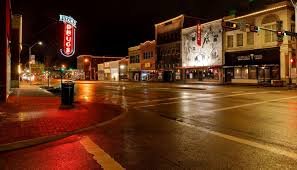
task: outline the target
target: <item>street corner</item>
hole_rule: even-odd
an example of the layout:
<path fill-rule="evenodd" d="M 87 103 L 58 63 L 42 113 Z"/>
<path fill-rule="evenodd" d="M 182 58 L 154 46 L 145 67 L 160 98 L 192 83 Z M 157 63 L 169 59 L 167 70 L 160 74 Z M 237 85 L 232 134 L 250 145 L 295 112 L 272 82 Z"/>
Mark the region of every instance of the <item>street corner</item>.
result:
<path fill-rule="evenodd" d="M 66 137 L 105 125 L 121 116 L 124 111 L 120 106 L 110 104 L 92 103 L 82 103 L 76 102 L 73 106 L 61 109 L 57 104 L 56 107 L 44 107 L 39 110 L 18 112 L 17 114 L 9 114 L 0 110 L 0 133 L 2 137 L 0 139 L 0 151 L 10 150 L 11 148 L 16 149 L 20 149 L 26 147 L 44 143 Z"/>

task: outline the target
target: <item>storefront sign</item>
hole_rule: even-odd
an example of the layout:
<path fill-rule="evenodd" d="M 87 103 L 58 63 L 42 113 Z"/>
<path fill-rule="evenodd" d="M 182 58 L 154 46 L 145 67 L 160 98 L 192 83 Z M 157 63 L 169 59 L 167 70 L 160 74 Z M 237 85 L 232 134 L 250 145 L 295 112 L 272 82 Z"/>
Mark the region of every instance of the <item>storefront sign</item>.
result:
<path fill-rule="evenodd" d="M 145 68 L 150 68 L 150 63 L 145 63 Z"/>
<path fill-rule="evenodd" d="M 73 17 L 62 15 L 60 15 L 60 21 L 63 22 L 64 26 L 63 43 L 62 49 L 60 49 L 61 54 L 66 57 L 70 57 L 74 55 L 75 51 L 75 33 L 77 21 L 72 18 Z"/>
<path fill-rule="evenodd" d="M 254 65 L 271 64 L 275 64 L 279 65 L 280 63 L 280 48 L 278 47 L 274 48 L 261 49 L 244 51 L 232 52 L 226 52 L 225 55 L 225 65 L 228 66 L 247 65 Z"/>
<path fill-rule="evenodd" d="M 242 61 L 257 60 L 262 60 L 263 59 L 263 55 L 259 54 L 258 55 L 250 54 L 251 55 L 239 56 L 237 58 L 238 61 Z"/>

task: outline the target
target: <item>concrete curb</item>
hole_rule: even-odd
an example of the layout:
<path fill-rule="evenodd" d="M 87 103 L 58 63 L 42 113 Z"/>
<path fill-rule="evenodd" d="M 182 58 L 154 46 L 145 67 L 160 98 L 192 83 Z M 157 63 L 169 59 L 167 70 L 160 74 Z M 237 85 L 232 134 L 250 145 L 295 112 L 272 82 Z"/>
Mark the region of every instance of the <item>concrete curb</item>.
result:
<path fill-rule="evenodd" d="M 201 88 L 189 87 L 172 87 L 170 88 L 179 89 L 186 89 L 199 90 L 207 90 L 205 88 Z"/>
<path fill-rule="evenodd" d="M 0 152 L 5 152 L 14 150 L 21 149 L 38 145 L 51 142 L 65 138 L 76 134 L 80 133 L 100 127 L 104 126 L 111 123 L 112 122 L 120 119 L 126 116 L 127 114 L 127 112 L 125 112 L 109 120 L 84 128 L 79 129 L 72 131 L 63 133 L 59 135 L 53 136 L 48 136 L 31 139 L 4 144 L 0 145 Z"/>

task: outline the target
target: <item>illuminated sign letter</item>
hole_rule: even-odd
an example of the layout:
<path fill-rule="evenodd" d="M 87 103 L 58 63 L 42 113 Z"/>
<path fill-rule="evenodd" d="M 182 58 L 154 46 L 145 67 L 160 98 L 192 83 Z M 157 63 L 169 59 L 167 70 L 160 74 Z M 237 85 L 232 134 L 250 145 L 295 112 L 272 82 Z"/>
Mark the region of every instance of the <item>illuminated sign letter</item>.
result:
<path fill-rule="evenodd" d="M 66 57 L 70 57 L 74 55 L 75 51 L 75 33 L 77 21 L 72 18 L 73 17 L 62 15 L 60 15 L 60 21 L 63 22 L 64 26 L 63 43 L 64 41 L 62 49 L 60 49 L 61 54 Z"/>
<path fill-rule="evenodd" d="M 202 28 L 201 30 L 201 25 L 200 22 L 197 26 L 197 45 L 200 46 L 201 46 L 201 34 Z"/>

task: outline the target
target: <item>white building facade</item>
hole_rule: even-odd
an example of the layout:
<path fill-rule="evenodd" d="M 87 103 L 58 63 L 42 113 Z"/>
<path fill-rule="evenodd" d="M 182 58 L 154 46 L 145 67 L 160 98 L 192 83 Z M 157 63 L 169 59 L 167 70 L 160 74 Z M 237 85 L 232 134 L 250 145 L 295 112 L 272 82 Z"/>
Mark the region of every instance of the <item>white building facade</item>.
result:
<path fill-rule="evenodd" d="M 225 60 L 224 72 L 225 71 L 224 81 L 228 83 L 258 83 L 261 81 L 273 84 L 274 82 L 282 80 L 286 84 L 291 77 L 295 82 L 296 74 L 296 64 L 291 64 L 290 60 L 296 58 L 296 47 L 294 38 L 287 36 L 283 36 L 283 42 L 279 42 L 277 37 L 276 30 L 289 31 L 295 32 L 294 10 L 289 2 L 282 2 L 267 6 L 264 10 L 233 18 L 226 19 L 224 20 L 239 24 L 240 29 L 225 32 L 224 34 L 223 47 L 225 52 L 224 56 Z M 261 29 L 257 32 L 253 32 L 250 30 L 250 26 L 256 26 Z"/>

